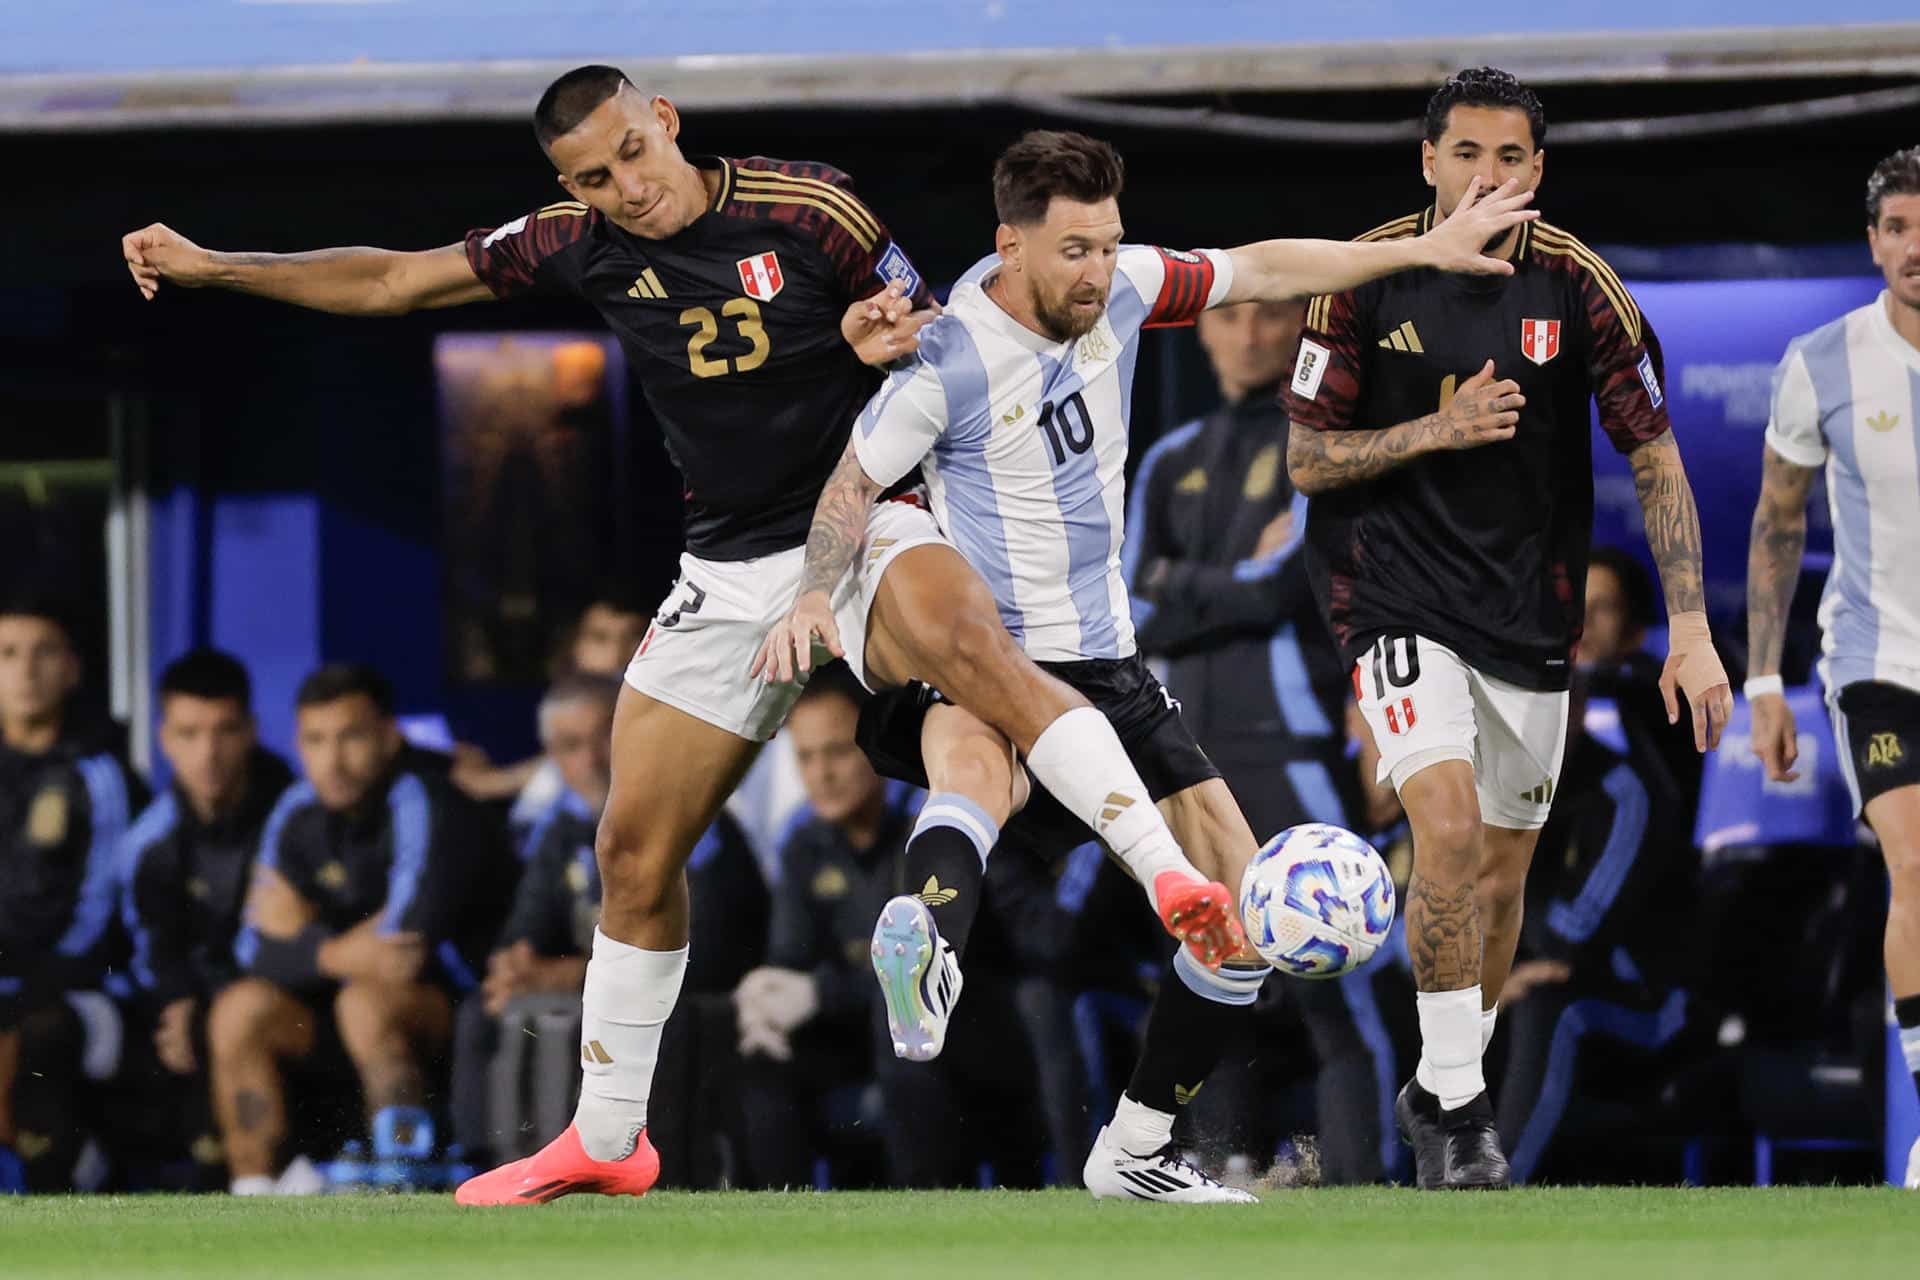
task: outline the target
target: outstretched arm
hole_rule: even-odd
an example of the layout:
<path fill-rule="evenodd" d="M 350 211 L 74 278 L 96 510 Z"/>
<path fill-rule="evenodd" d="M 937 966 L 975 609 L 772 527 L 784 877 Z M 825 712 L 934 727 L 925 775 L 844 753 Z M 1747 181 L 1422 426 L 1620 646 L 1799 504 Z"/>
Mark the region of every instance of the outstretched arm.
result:
<path fill-rule="evenodd" d="M 1637 447 L 1629 455 L 1646 534 L 1665 594 L 1670 632 L 1670 652 L 1660 680 L 1670 722 L 1677 722 L 1680 712 L 1675 690 L 1683 690 L 1691 704 L 1697 750 L 1715 748 L 1731 711 L 1731 690 L 1708 631 L 1705 607 L 1700 527 L 1694 498 L 1671 430 Z"/>
<path fill-rule="evenodd" d="M 334 248 L 287 254 L 211 251 L 158 222 L 123 237 L 123 255 L 133 279 L 146 299 L 155 298 L 163 280 L 186 288 L 217 287 L 338 314 L 389 315 L 492 299 L 495 295 L 476 275 L 461 243 L 415 253 L 364 247 Z"/>
<path fill-rule="evenodd" d="M 1806 505 L 1818 467 L 1795 465 L 1769 446 L 1764 451 L 1762 486 L 1751 526 L 1747 588 L 1749 679 L 1779 678 L 1788 618 L 1802 563 L 1806 528 Z M 1797 729 L 1782 693 L 1758 693 L 1750 697 L 1752 716 L 1752 745 L 1772 781 L 1789 781 L 1797 778 Z"/>
<path fill-rule="evenodd" d="M 1506 440 L 1512 437 L 1525 399 L 1513 380 L 1494 381 L 1492 360 L 1460 386 L 1455 395 L 1435 413 L 1383 429 L 1315 430 L 1296 423 L 1289 433 L 1287 462 L 1290 476 L 1298 492 L 1311 496 L 1370 480 L 1433 450 L 1471 449 Z"/>
<path fill-rule="evenodd" d="M 1487 255 L 1485 247 L 1519 223 L 1537 218 L 1537 212 L 1525 208 L 1534 193 L 1521 190 L 1513 180 L 1481 198 L 1479 180 L 1475 179 L 1453 214 L 1423 236 L 1371 242 L 1300 239 L 1268 240 L 1228 250 L 1234 277 L 1221 305 L 1247 301 L 1282 301 L 1342 292 L 1381 277 L 1418 266 L 1483 275 L 1511 275 L 1514 269 L 1512 262 Z"/>
<path fill-rule="evenodd" d="M 818 499 L 806 545 L 801 578 L 794 605 L 768 636 L 749 671 L 750 676 L 764 675 L 768 683 L 786 683 L 810 671 L 815 637 L 837 657 L 844 656 L 831 603 L 832 590 L 852 565 L 864 542 L 869 516 L 882 487 L 867 475 L 851 439 Z"/>

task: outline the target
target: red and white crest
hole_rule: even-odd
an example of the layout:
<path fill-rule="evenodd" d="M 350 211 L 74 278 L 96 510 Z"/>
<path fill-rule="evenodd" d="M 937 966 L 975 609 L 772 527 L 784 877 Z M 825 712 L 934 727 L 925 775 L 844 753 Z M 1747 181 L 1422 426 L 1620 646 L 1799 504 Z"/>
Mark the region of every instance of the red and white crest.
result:
<path fill-rule="evenodd" d="M 1522 323 L 1522 351 L 1526 358 L 1537 365 L 1544 365 L 1560 352 L 1560 320 L 1524 319 Z"/>
<path fill-rule="evenodd" d="M 770 251 L 739 260 L 736 264 L 743 290 L 747 296 L 762 302 L 770 301 L 780 292 L 784 284 L 784 280 L 776 253 Z"/>

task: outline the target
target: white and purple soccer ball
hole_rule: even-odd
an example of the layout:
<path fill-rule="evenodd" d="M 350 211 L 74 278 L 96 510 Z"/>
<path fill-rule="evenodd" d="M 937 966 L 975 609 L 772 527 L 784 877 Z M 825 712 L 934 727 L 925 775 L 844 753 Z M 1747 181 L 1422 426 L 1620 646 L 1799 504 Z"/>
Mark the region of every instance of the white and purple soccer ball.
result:
<path fill-rule="evenodd" d="M 1362 837 L 1332 824 L 1310 823 L 1289 828 L 1270 839 L 1253 857 L 1240 889 L 1240 911 L 1250 943 L 1276 970 L 1300 978 L 1330 978 L 1348 973 L 1369 959 L 1389 934 L 1395 914 L 1395 894 L 1389 870 L 1378 852 Z"/>

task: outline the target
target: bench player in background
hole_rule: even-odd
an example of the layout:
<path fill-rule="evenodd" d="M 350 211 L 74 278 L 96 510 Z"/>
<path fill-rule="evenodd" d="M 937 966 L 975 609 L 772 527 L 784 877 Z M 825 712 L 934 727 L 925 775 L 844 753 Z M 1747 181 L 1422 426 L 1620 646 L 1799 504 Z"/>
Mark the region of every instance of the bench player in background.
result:
<path fill-rule="evenodd" d="M 1660 681 L 1669 720 L 1678 720 L 1677 685 L 1690 701 L 1697 749 L 1716 745 L 1732 699 L 1707 629 L 1697 511 L 1666 414 L 1659 343 L 1614 271 L 1571 234 L 1543 220 L 1512 229 L 1490 250 L 1515 264 L 1512 276 L 1475 280 L 1414 271 L 1314 301 L 1290 388 L 1289 473 L 1313 504 L 1307 535 L 1309 569 L 1376 744 L 1413 827 L 1415 867 L 1405 906 L 1423 1046 L 1420 1065 L 1396 1107 L 1424 1188 L 1505 1187 L 1510 1179 L 1480 1067 L 1520 931 L 1525 875 L 1563 763 L 1571 654 L 1578 641 L 1593 503 L 1589 402 L 1614 446 L 1630 457 L 1650 547 L 1664 587 L 1672 648 Z M 1536 190 L 1543 174 L 1546 121 L 1537 96 L 1507 73 L 1484 67 L 1454 75 L 1429 100 L 1421 165 L 1436 202 L 1361 237 L 1379 243 L 1414 237 L 1447 216 L 1473 183 L 1516 180 Z"/>
<path fill-rule="evenodd" d="M 441 248 L 412 254 L 353 247 L 297 254 L 211 253 L 158 224 L 125 236 L 122 249 L 136 284 L 151 298 L 163 281 L 224 287 L 333 312 L 378 315 L 543 292 L 591 302 L 616 334 L 662 428 L 689 495 L 683 577 L 659 609 L 627 672 L 613 731 L 614 779 L 596 848 L 605 899 L 583 994 L 583 1087 L 575 1124 L 541 1152 L 469 1181 L 456 1195 L 463 1204 L 532 1204 L 577 1191 L 642 1195 L 657 1179 L 659 1161 L 644 1132 L 662 1029 L 678 998 L 688 959 L 687 859 L 799 691 L 751 679 L 748 664 L 795 589 L 814 503 L 878 377 L 867 368 L 910 352 L 931 298 L 906 255 L 836 169 L 815 163 L 683 155 L 680 115 L 668 100 L 639 93 L 616 68 L 593 66 L 573 70 L 549 87 L 535 111 L 535 133 L 570 198 Z M 927 676 L 1032 754 L 1032 768 L 1089 824 L 1116 795 L 1128 801 L 1108 836 L 1148 886 L 1167 925 L 1214 966 L 1240 941 L 1232 894 L 1194 875 L 1108 723 L 1062 682 L 1040 673 L 1005 633 L 986 585 L 949 545 L 923 509 L 901 502 L 875 518 L 858 572 L 835 585 L 834 601 L 854 666 L 882 684 Z"/>
<path fill-rule="evenodd" d="M 1237 887 L 1258 843 L 1222 778 L 1137 650 L 1121 559 L 1132 376 L 1143 326 L 1189 322 L 1211 306 L 1305 297 L 1415 266 L 1501 274 L 1512 268 L 1481 253 L 1488 240 L 1530 216 L 1518 188 L 1462 199 L 1455 217 L 1427 236 L 1374 245 L 1279 239 L 1197 254 L 1124 243 L 1118 202 L 1124 166 L 1111 145 L 1075 133 L 1032 132 L 995 163 L 996 251 L 957 283 L 947 312 L 924 331 L 920 355 L 892 376 L 861 417 L 815 514 L 800 596 L 761 654 L 778 679 L 806 664 L 815 636 L 839 650 L 829 592 L 863 544 L 876 497 L 925 464 L 934 514 L 989 583 L 1006 628 L 1045 670 L 1071 684 L 1111 720 L 1177 836 L 1203 874 Z M 968 712 L 914 687 L 885 694 L 867 711 L 861 739 L 883 769 L 933 789 L 908 852 L 908 884 L 922 889 L 887 903 L 872 944 L 898 1055 L 922 1060 L 938 1055 L 961 983 L 960 963 L 990 848 L 1029 790 L 1006 738 Z M 1179 1100 L 1197 1091 L 1257 995 L 1269 966 L 1247 949 L 1214 972 L 1179 950 L 1164 974 L 1135 1076 L 1084 1166 L 1085 1185 L 1096 1195 L 1183 1202 L 1252 1200 L 1214 1181 L 1174 1152 L 1169 1138 Z M 1085 842 L 1088 828 L 1108 839 L 1119 804 L 1081 828 L 1062 812 L 1049 778 L 1038 776 L 1047 791 L 1019 816 L 1020 844 L 1059 853 Z"/>
<path fill-rule="evenodd" d="M 1774 782 L 1794 780 L 1798 752 L 1794 717 L 1783 695 L 1780 669 L 1789 609 L 1801 567 L 1809 491 L 1823 465 L 1835 533 L 1835 556 L 1820 606 L 1824 653 L 1820 673 L 1853 802 L 1879 839 L 1892 883 L 1883 954 L 1907 1067 L 1920 1088 L 1920 569 L 1920 284 L 1920 146 L 1894 153 L 1876 167 L 1867 186 L 1868 243 L 1888 286 L 1874 301 L 1792 342 L 1775 375 L 1772 412 L 1766 435 L 1762 488 L 1752 525 L 1748 573 L 1749 697 L 1754 748 Z M 1909 1153 L 1905 1186 L 1920 1190 L 1920 1141 Z"/>

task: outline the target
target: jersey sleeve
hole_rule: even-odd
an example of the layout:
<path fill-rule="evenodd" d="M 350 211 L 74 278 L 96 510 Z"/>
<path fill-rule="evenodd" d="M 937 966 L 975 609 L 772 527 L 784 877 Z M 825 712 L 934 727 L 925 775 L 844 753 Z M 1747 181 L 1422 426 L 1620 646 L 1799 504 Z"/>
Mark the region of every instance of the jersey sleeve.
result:
<path fill-rule="evenodd" d="M 1829 448 L 1820 425 L 1818 398 L 1802 351 L 1797 346 L 1791 347 L 1774 372 L 1770 414 L 1765 433 L 1766 444 L 1789 463 L 1808 468 L 1824 465 Z"/>
<path fill-rule="evenodd" d="M 468 231 L 463 245 L 473 273 L 500 299 L 526 294 L 568 295 L 578 292 L 577 255 L 566 251 L 587 238 L 595 217 L 585 204 L 562 201 L 494 227 Z"/>
<path fill-rule="evenodd" d="M 1190 324 L 1203 311 L 1220 304 L 1231 287 L 1234 272 L 1226 252 L 1213 249 L 1191 251 L 1171 250 L 1157 246 L 1123 245 L 1117 269 L 1147 305 L 1147 313 L 1141 327 L 1168 327 Z"/>
<path fill-rule="evenodd" d="M 1362 305 L 1357 293 L 1351 292 L 1315 297 L 1308 305 L 1294 372 L 1283 397 L 1292 424 L 1319 431 L 1351 429 L 1366 367 L 1367 349 L 1362 340 Z"/>
<path fill-rule="evenodd" d="M 1587 369 L 1601 427 L 1619 453 L 1628 453 L 1668 432 L 1671 425 L 1665 404 L 1663 358 L 1658 340 L 1631 295 L 1604 262 L 1595 257 L 1585 262 L 1579 276 L 1582 310 L 1588 331 Z"/>
<path fill-rule="evenodd" d="M 885 489 L 911 472 L 933 448 L 948 427 L 946 396 L 939 376 L 931 360 L 918 358 L 889 375 L 857 419 L 851 435 L 856 454 L 868 477 Z M 942 325 L 959 323 L 943 316 L 922 332 L 923 353 L 930 335 Z"/>

